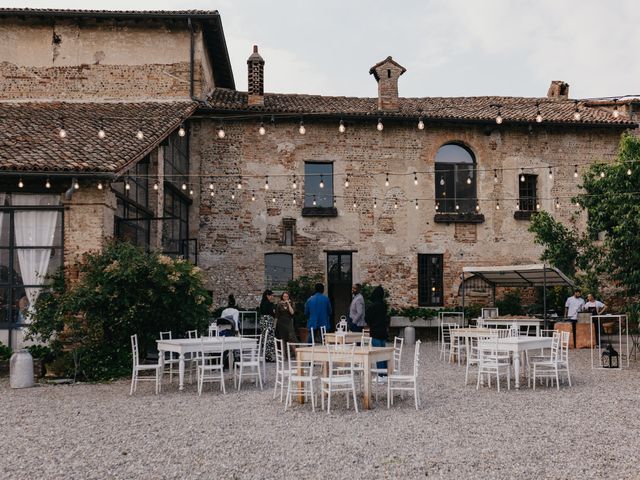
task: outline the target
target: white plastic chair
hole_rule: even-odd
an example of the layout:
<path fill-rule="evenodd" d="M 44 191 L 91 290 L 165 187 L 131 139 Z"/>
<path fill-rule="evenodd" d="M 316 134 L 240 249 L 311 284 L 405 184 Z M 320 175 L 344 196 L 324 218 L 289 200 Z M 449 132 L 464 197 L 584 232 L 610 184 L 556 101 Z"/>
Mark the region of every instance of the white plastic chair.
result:
<path fill-rule="evenodd" d="M 260 341 L 257 345 L 253 338 L 249 343 L 245 337 L 240 337 L 239 360 L 234 365 L 234 380 L 237 379 L 237 390 L 240 390 L 243 376 L 246 377 L 254 377 L 261 390 L 263 389 L 263 386 L 261 362 L 259 354 L 260 352 Z"/>
<path fill-rule="evenodd" d="M 478 389 L 485 374 L 488 380 L 488 386 L 491 387 L 491 375 L 495 374 L 498 392 L 500 390 L 500 374 L 506 374 L 507 378 L 507 387 L 510 391 L 511 369 L 511 357 L 509 352 L 500 348 L 499 339 L 508 337 L 511 333 L 509 329 L 503 330 L 497 329 L 493 337 L 486 340 L 480 340 L 478 343 L 478 373 L 476 389 Z"/>
<path fill-rule="evenodd" d="M 198 358 L 199 363 L 197 372 L 198 384 L 198 395 L 200 396 L 205 382 L 213 383 L 220 382 L 220 389 L 226 394 L 224 371 L 224 364 L 223 360 L 224 352 L 224 337 L 222 337 L 221 347 L 221 351 L 213 353 L 204 351 L 204 341 L 201 338 L 201 346 Z"/>
<path fill-rule="evenodd" d="M 419 362 L 421 341 L 419 339 L 415 344 L 414 360 L 413 365 L 413 370 L 411 374 L 401 374 L 399 371 L 387 376 L 387 408 L 389 409 L 393 402 L 393 391 L 413 391 L 416 411 L 420 408 L 420 403 L 418 391 L 418 384 Z"/>
<path fill-rule="evenodd" d="M 292 406 L 292 398 L 296 395 L 303 395 L 311 400 L 312 411 L 315 411 L 315 394 L 314 385 L 319 378 L 313 374 L 314 365 L 313 352 L 308 360 L 299 360 L 292 354 L 288 355 L 288 368 L 289 372 L 287 387 L 287 391 L 284 410 L 286 411 L 288 406 Z M 312 344 L 302 343 L 289 343 L 289 347 L 297 348 L 299 347 L 312 346 Z"/>
<path fill-rule="evenodd" d="M 327 413 L 330 413 L 332 393 L 346 393 L 347 403 L 347 408 L 349 408 L 349 394 L 353 395 L 354 407 L 357 414 L 358 410 L 355 385 L 354 371 L 355 355 L 355 344 L 348 344 L 346 345 L 327 345 L 328 359 L 328 377 L 321 377 L 321 384 L 322 388 L 321 393 L 322 408 L 324 411 L 324 397 L 326 393 L 328 397 L 327 404 Z M 334 356 L 338 354 L 343 355 L 347 354 L 348 360 L 341 360 L 337 362 Z"/>
<path fill-rule="evenodd" d="M 179 359 L 175 356 L 173 352 L 164 352 L 164 359 L 163 359 L 165 367 L 163 374 L 169 374 L 169 382 L 172 383 L 173 371 L 173 367 L 179 363 Z M 172 331 L 159 332 L 160 340 L 172 340 Z"/>
<path fill-rule="evenodd" d="M 139 354 L 137 334 L 131 336 L 132 356 L 132 361 L 133 365 L 131 386 L 130 391 L 131 396 L 137 389 L 138 381 L 155 381 L 155 394 L 158 395 L 161 389 L 162 367 L 160 363 L 152 364 L 140 364 L 139 359 Z M 144 375 L 140 376 L 140 372 L 150 372 L 153 371 L 156 373 L 153 377 Z"/>

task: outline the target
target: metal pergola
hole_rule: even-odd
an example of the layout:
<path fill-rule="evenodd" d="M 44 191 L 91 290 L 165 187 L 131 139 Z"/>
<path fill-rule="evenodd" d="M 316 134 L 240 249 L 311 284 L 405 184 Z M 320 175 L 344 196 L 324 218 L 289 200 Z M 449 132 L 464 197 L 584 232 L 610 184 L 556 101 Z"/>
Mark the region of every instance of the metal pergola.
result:
<path fill-rule="evenodd" d="M 545 264 L 529 264 L 527 265 L 491 266 L 473 267 L 463 267 L 462 276 L 462 306 L 464 309 L 465 303 L 465 277 L 476 276 L 481 278 L 491 285 L 492 289 L 492 302 L 495 306 L 495 290 L 496 286 L 505 287 L 543 287 L 543 318 L 546 325 L 547 319 L 547 312 L 546 289 L 550 286 L 569 286 L 573 288 L 574 284 L 565 274 L 555 267 Z"/>

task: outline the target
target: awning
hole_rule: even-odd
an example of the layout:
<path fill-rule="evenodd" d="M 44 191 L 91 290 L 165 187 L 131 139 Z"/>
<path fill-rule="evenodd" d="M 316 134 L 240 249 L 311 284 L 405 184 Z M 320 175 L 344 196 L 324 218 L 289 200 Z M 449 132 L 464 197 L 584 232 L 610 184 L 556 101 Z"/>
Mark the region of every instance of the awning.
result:
<path fill-rule="evenodd" d="M 463 274 L 466 278 L 471 275 L 476 275 L 482 278 L 493 286 L 525 287 L 544 286 L 574 286 L 573 282 L 557 268 L 544 264 L 531 264 L 527 265 L 492 266 L 478 267 L 463 267 Z"/>

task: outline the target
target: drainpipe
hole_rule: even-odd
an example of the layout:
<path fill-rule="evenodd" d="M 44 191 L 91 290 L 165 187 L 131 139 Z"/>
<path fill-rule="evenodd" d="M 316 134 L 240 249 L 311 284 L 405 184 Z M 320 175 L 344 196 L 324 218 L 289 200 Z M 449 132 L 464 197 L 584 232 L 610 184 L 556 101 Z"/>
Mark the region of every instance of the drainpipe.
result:
<path fill-rule="evenodd" d="M 70 201 L 72 197 L 75 190 L 76 190 L 75 186 L 78 182 L 76 177 L 72 177 L 70 188 L 65 192 L 65 200 Z"/>
<path fill-rule="evenodd" d="M 195 101 L 194 94 L 194 74 L 195 64 L 194 66 L 195 47 L 194 30 L 191 18 L 189 16 L 187 20 L 188 24 L 188 28 L 190 32 L 190 98 Z"/>

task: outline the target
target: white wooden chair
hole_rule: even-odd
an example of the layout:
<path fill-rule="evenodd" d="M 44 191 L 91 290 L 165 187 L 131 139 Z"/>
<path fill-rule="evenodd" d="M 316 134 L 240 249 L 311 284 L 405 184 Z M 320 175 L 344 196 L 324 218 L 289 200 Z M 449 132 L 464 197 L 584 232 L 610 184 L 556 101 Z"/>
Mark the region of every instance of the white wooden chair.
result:
<path fill-rule="evenodd" d="M 448 323 L 441 323 L 439 331 L 440 342 L 439 359 L 443 359 L 448 360 L 451 358 L 451 338 L 450 333 L 452 328 L 456 328 L 458 324 Z"/>
<path fill-rule="evenodd" d="M 478 373 L 476 389 L 478 389 L 486 374 L 488 385 L 491 388 L 491 376 L 495 373 L 498 392 L 500 390 L 500 374 L 506 374 L 507 380 L 507 387 L 510 391 L 511 371 L 511 359 L 510 352 L 500 348 L 498 339 L 508 337 L 511 333 L 509 329 L 503 330 L 498 328 L 493 337 L 485 340 L 478 341 Z"/>
<path fill-rule="evenodd" d="M 482 336 L 474 337 L 470 337 L 467 344 L 466 360 L 465 379 L 465 386 L 468 385 L 468 377 L 470 366 L 479 366 L 479 355 L 478 342 L 488 340 L 496 335 L 489 334 Z"/>
<path fill-rule="evenodd" d="M 264 382 L 266 383 L 266 345 L 267 341 L 268 331 L 265 331 L 258 335 L 243 335 L 243 338 L 250 338 L 256 340 L 258 347 L 258 355 L 260 363 L 260 367 L 262 371 L 262 377 Z"/>
<path fill-rule="evenodd" d="M 328 377 L 321 377 L 321 394 L 322 408 L 324 411 L 324 399 L 325 393 L 328 397 L 327 404 L 327 413 L 330 413 L 332 393 L 345 393 L 347 401 L 347 408 L 349 408 L 349 395 L 353 395 L 354 407 L 357 414 L 358 408 L 357 404 L 354 373 L 355 355 L 355 344 L 347 344 L 345 345 L 327 345 L 328 359 Z M 349 359 L 345 361 L 341 359 L 338 363 L 335 359 L 336 354 L 344 355 L 346 354 Z"/>
<path fill-rule="evenodd" d="M 420 408 L 420 402 L 418 390 L 418 383 L 419 363 L 421 342 L 419 339 L 415 344 L 414 360 L 412 373 L 408 374 L 403 374 L 398 370 L 387 377 L 387 408 L 389 409 L 393 402 L 393 391 L 413 391 L 416 411 Z"/>
<path fill-rule="evenodd" d="M 132 356 L 132 361 L 133 365 L 130 395 L 137 391 L 137 387 L 138 381 L 155 381 L 155 395 L 159 394 L 161 390 L 162 368 L 159 362 L 155 364 L 140 364 L 139 359 L 138 339 L 137 334 L 131 336 Z M 154 372 L 155 376 L 140 375 L 141 372 Z"/>
<path fill-rule="evenodd" d="M 559 332 L 553 337 L 550 355 L 547 359 L 537 358 L 530 363 L 530 370 L 532 367 L 532 374 L 529 375 L 529 381 L 533 380 L 533 388 L 535 391 L 536 385 L 536 380 L 544 378 L 551 381 L 552 387 L 554 379 L 558 390 L 559 390 L 560 373 L 563 372 L 567 374 L 568 383 L 571 387 L 570 373 L 569 370 L 568 359 L 569 339 L 570 335 L 569 332 Z"/>
<path fill-rule="evenodd" d="M 213 353 L 209 352 L 205 352 L 202 338 L 201 341 L 201 346 L 198 358 L 199 363 L 197 372 L 198 386 L 198 395 L 200 396 L 205 382 L 213 383 L 220 382 L 220 389 L 226 394 L 224 371 L 224 364 L 223 360 L 224 354 L 224 337 L 222 337 L 221 347 L 221 351 Z"/>
<path fill-rule="evenodd" d="M 462 337 L 453 335 L 452 333 L 461 326 L 457 324 L 449 324 L 449 335 L 450 339 L 449 354 L 449 362 L 451 363 L 456 358 L 458 365 L 461 365 L 462 359 L 463 354 L 466 354 L 466 346 Z"/>
<path fill-rule="evenodd" d="M 234 365 L 234 379 L 237 384 L 237 390 L 240 390 L 243 377 L 254 377 L 261 390 L 263 389 L 263 384 L 261 363 L 260 356 L 260 341 L 257 346 L 253 338 L 250 343 L 247 341 L 247 337 L 240 337 L 239 360 Z"/>
<path fill-rule="evenodd" d="M 394 339 L 393 368 L 394 373 L 400 371 L 404 339 L 396 336 Z M 378 401 L 378 391 L 377 386 L 386 383 L 386 378 L 384 382 L 380 380 L 388 374 L 388 368 L 379 368 L 371 368 L 372 381 L 374 388 L 375 401 Z"/>
<path fill-rule="evenodd" d="M 173 371 L 174 365 L 179 365 L 179 360 L 173 352 L 164 352 L 164 360 L 163 358 L 165 368 L 163 374 L 169 374 L 169 382 L 172 383 Z M 166 331 L 164 332 L 159 332 L 160 340 L 172 340 L 172 331 Z"/>
<path fill-rule="evenodd" d="M 321 341 L 324 346 L 326 343 L 326 339 L 325 337 L 327 332 L 326 331 L 326 326 L 321 326 L 320 329 L 321 337 Z"/>
<path fill-rule="evenodd" d="M 277 394 L 278 386 L 280 387 L 280 402 L 282 402 L 284 398 L 284 386 L 291 372 L 288 365 L 288 357 L 290 354 L 289 352 L 285 358 L 284 345 L 284 341 L 281 339 L 275 339 L 276 376 L 275 377 L 273 398 L 275 399 Z"/>
<path fill-rule="evenodd" d="M 196 382 L 197 380 L 197 370 L 199 363 L 199 352 L 195 352 L 197 353 L 189 354 L 190 353 L 185 354 L 185 367 L 189 373 L 189 383 L 192 383 L 192 376 L 195 371 L 196 375 Z M 198 334 L 197 330 L 190 330 L 186 332 L 188 339 L 198 339 Z"/>
<path fill-rule="evenodd" d="M 287 391 L 284 410 L 286 411 L 288 406 L 291 406 L 293 397 L 299 395 L 303 395 L 311 400 L 312 411 L 315 411 L 315 402 L 316 396 L 314 386 L 318 379 L 314 374 L 314 361 L 312 353 L 309 360 L 298 360 L 294 354 L 288 354 L 288 368 L 289 372 L 287 386 Z M 314 344 L 302 343 L 289 343 L 289 347 L 294 349 L 299 347 L 310 346 Z"/>

